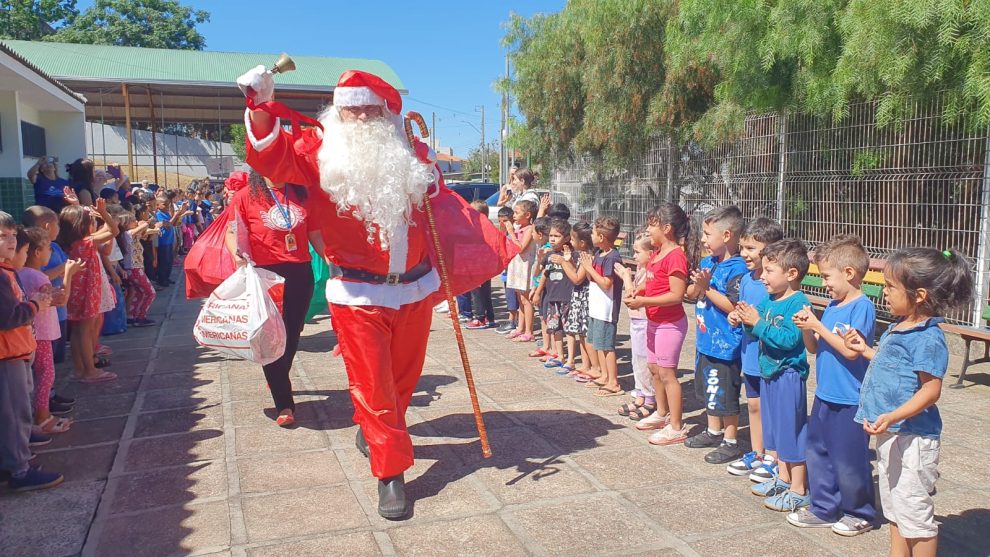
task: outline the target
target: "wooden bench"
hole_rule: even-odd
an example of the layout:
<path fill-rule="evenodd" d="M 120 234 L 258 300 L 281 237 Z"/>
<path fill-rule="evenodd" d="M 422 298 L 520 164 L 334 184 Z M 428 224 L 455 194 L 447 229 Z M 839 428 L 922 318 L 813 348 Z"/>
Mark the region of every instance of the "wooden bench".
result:
<path fill-rule="evenodd" d="M 962 388 L 965 375 L 970 365 L 980 363 L 990 362 L 990 328 L 942 323 L 940 326 L 944 332 L 958 334 L 963 340 L 965 344 L 965 349 L 962 367 L 957 381 L 950 386 L 950 388 Z M 975 341 L 983 343 L 984 351 L 984 356 L 974 359 L 970 359 L 970 350 L 971 344 Z M 981 315 L 983 321 L 990 320 L 990 306 L 986 306 Z"/>
<path fill-rule="evenodd" d="M 863 279 L 861 287 L 864 294 L 875 302 L 881 299 L 885 282 L 882 272 L 876 268 L 882 269 L 883 262 L 878 262 L 875 269 L 874 260 L 871 260 L 871 269 L 866 274 Z M 802 286 L 810 288 L 825 288 L 825 284 L 817 264 L 811 264 L 807 273 L 802 281 Z M 831 302 L 830 298 L 817 295 L 809 294 L 808 297 L 814 306 L 821 308 L 825 307 Z"/>

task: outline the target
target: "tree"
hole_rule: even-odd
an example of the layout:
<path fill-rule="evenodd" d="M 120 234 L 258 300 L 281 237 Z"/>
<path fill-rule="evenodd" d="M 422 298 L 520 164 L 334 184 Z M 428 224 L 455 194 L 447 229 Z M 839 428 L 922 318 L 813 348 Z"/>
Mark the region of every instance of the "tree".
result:
<path fill-rule="evenodd" d="M 76 6 L 76 0 L 6 0 L 0 7 L 0 38 L 4 38 L 20 40 L 39 40 L 45 36 L 54 32 L 56 28 L 64 25 L 72 20 L 78 13 Z"/>
<path fill-rule="evenodd" d="M 462 172 L 465 179 L 469 179 L 476 175 L 480 178 L 484 165 L 484 159 L 482 151 L 480 147 L 476 147 L 470 151 L 462 166 Z M 500 171 L 499 156 L 499 146 L 495 141 L 487 145 L 487 165 L 490 170 L 486 170 L 484 174 L 488 182 L 499 183 Z"/>
<path fill-rule="evenodd" d="M 71 23 L 44 39 L 61 42 L 176 49 L 201 50 L 205 47 L 205 38 L 196 30 L 195 25 L 209 21 L 209 13 L 182 5 L 176 0 L 96 0 L 94 5 L 73 19 Z"/>
<path fill-rule="evenodd" d="M 246 160 L 246 128 L 244 124 L 231 124 L 228 129 L 229 131 L 229 141 L 232 149 L 239 159 L 243 161 Z"/>

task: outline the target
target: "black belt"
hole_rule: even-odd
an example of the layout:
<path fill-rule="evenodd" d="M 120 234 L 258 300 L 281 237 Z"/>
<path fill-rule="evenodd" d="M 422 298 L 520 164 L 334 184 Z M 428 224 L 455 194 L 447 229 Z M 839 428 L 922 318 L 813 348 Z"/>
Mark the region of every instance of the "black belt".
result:
<path fill-rule="evenodd" d="M 396 285 L 414 282 L 431 272 L 432 268 L 431 263 L 427 260 L 423 260 L 407 272 L 403 273 L 390 273 L 386 275 L 382 275 L 359 270 L 340 267 L 341 274 L 342 278 L 366 283 Z"/>

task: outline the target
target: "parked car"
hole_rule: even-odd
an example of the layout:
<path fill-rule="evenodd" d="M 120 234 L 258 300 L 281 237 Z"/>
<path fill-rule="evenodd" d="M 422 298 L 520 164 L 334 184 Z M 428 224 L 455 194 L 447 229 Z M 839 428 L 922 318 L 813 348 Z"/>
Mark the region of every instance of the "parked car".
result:
<path fill-rule="evenodd" d="M 447 187 L 462 197 L 469 203 L 476 200 L 485 200 L 494 194 L 497 200 L 497 195 L 499 186 L 497 184 L 484 182 L 472 182 L 456 181 L 446 183 Z"/>

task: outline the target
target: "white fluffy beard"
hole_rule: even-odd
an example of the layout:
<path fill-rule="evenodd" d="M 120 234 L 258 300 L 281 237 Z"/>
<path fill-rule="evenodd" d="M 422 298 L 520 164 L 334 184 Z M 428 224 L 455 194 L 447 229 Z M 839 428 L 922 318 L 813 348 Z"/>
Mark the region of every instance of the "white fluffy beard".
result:
<path fill-rule="evenodd" d="M 385 118 L 379 118 L 364 122 L 342 122 L 336 107 L 331 105 L 322 112 L 319 119 L 324 128 L 322 142 L 318 155 L 322 189 L 331 196 L 341 214 L 352 211 L 355 218 L 364 221 L 368 234 L 368 242 L 373 244 L 377 232 L 383 249 L 387 249 L 396 230 L 403 224 L 411 224 L 412 208 L 420 206 L 428 186 L 434 182 L 433 169 L 418 160 L 395 121 Z"/>

